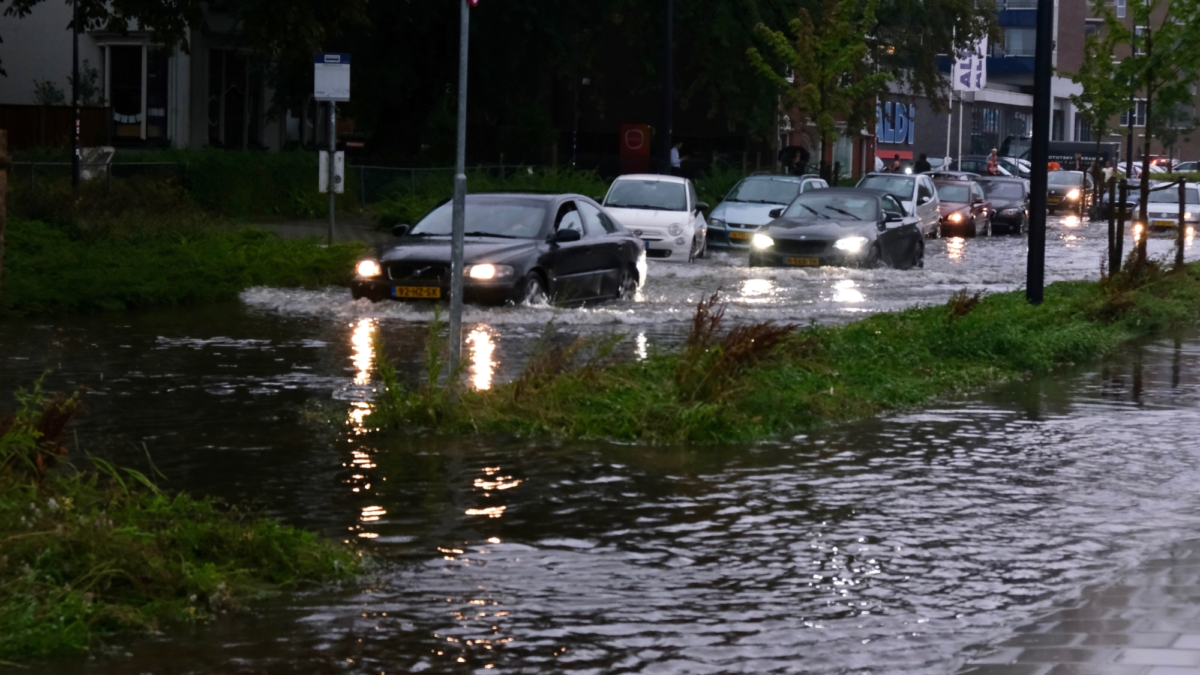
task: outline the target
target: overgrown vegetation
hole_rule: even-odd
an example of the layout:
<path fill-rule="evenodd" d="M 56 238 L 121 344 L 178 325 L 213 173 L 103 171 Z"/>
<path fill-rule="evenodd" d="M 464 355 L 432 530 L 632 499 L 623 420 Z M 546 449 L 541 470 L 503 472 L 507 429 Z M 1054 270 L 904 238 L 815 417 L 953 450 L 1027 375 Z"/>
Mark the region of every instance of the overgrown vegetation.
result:
<path fill-rule="evenodd" d="M 375 358 L 385 376 L 370 425 L 458 434 L 503 433 L 650 442 L 722 443 L 785 436 L 820 425 L 918 405 L 932 399 L 1098 357 L 1134 337 L 1200 319 L 1200 268 L 1193 264 L 1171 273 L 1155 262 L 1135 277 L 1123 272 L 1099 282 L 1060 282 L 1047 287 L 1043 306 L 1027 305 L 1022 292 L 987 295 L 957 293 L 947 304 L 879 314 L 846 326 L 789 326 L 767 323 L 724 329 L 722 309 L 715 296 L 700 303 L 689 335 L 680 350 L 652 354 L 643 360 L 612 363 L 597 354 L 610 353 L 612 340 L 570 342 L 568 347 L 543 345 L 518 380 L 483 391 L 463 391 L 451 397 L 431 379 L 415 391 L 402 386 L 381 353 Z"/>
<path fill-rule="evenodd" d="M 243 289 L 258 285 L 318 287 L 349 282 L 355 260 L 365 251 L 366 244 L 350 243 L 325 247 L 312 240 L 286 240 L 264 230 L 220 228 L 202 221 L 186 221 L 159 228 L 135 221 L 95 228 L 58 227 L 35 221 L 16 220 L 9 222 L 3 284 L 0 288 L 0 316 L 69 311 L 88 311 L 184 304 L 234 298 Z"/>
<path fill-rule="evenodd" d="M 0 418 L 0 663 L 81 651 L 96 645 L 103 636 L 122 630 L 156 631 L 169 623 L 201 621 L 226 612 L 263 593 L 308 582 L 351 578 L 359 568 L 359 557 L 346 548 L 245 510 L 158 489 L 149 476 L 88 456 L 88 467 L 57 466 L 68 458 L 63 438 L 70 421 L 80 410 L 81 394 L 46 396 L 38 382 L 31 390 L 18 390 L 16 412 Z"/>

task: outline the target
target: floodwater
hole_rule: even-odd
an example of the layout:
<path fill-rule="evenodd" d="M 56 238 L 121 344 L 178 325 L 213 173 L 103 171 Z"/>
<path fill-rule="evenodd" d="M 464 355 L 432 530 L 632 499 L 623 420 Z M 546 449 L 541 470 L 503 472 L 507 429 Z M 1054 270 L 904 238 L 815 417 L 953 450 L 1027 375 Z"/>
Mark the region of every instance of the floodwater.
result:
<path fill-rule="evenodd" d="M 34 663 L 37 673 L 395 673 L 420 672 L 611 673 L 945 673 L 989 643 L 1175 539 L 1194 535 L 1200 514 L 1194 488 L 1200 478 L 1200 337 L 1190 334 L 1135 346 L 1110 363 L 900 414 L 774 442 L 715 448 L 662 448 L 501 438 L 452 440 L 360 429 L 374 387 L 370 341 L 378 333 L 414 378 L 428 311 L 350 301 L 344 291 L 313 292 L 254 289 L 236 303 L 184 310 L 8 322 L 0 328 L 0 388 L 7 391 L 50 368 L 50 387 L 87 383 L 91 415 L 77 426 L 80 447 L 143 468 L 147 449 L 174 488 L 257 504 L 273 516 L 360 545 L 379 565 L 360 585 L 284 594 L 212 624 L 122 640 L 114 654 Z M 581 310 L 472 309 L 467 315 L 469 380 L 482 388 L 512 376 L 549 319 L 564 330 L 623 332 L 629 359 L 677 339 L 695 301 L 724 286 L 734 320 L 845 321 L 867 312 L 945 300 L 956 289 L 1010 290 L 1023 282 L 1023 238 L 930 241 L 926 271 L 747 270 L 730 253 L 693 267 L 655 265 L 640 302 Z M 1096 277 L 1104 245 L 1100 228 L 1056 225 L 1047 253 L 1050 279 Z M 316 421 L 329 413 L 346 416 L 345 429 Z M 1171 243 L 1154 240 L 1151 252 L 1166 253 Z"/>

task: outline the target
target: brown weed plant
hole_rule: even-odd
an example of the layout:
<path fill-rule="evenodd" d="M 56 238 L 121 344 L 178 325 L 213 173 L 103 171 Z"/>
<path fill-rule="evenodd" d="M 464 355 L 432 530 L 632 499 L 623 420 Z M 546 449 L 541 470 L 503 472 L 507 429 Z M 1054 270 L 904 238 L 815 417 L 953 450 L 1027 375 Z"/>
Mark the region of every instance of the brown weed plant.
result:
<path fill-rule="evenodd" d="M 948 314 L 948 321 L 952 323 L 966 316 L 972 312 L 982 299 L 982 290 L 970 295 L 965 288 L 955 292 L 946 303 Z"/>
<path fill-rule="evenodd" d="M 67 452 L 62 442 L 68 426 L 82 410 L 80 391 L 68 396 L 60 393 L 45 399 L 38 379 L 32 391 L 18 390 L 16 395 L 18 402 L 22 404 L 20 411 L 0 417 L 0 476 L 10 476 L 18 480 L 42 484 L 49 472 Z"/>
<path fill-rule="evenodd" d="M 574 337 L 568 344 L 558 344 L 554 341 L 557 331 L 552 323 L 547 323 L 534 349 L 533 354 L 523 369 L 521 374 L 514 382 L 512 400 L 516 402 L 526 395 L 545 387 L 561 376 L 568 373 L 587 373 L 613 363 L 613 353 L 617 345 L 625 336 L 621 333 L 598 338 Z"/>

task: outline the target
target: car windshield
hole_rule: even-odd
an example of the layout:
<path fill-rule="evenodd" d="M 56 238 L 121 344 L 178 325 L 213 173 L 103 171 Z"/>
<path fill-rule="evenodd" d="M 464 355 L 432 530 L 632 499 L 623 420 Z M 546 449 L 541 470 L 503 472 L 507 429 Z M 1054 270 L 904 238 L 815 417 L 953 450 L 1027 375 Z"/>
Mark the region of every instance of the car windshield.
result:
<path fill-rule="evenodd" d="M 983 182 L 982 185 L 985 192 L 988 196 L 995 199 L 1018 200 L 1023 198 L 1024 194 L 1022 186 L 1016 183 L 995 181 L 996 182 Z"/>
<path fill-rule="evenodd" d="M 1079 172 L 1069 171 L 1050 171 L 1048 175 L 1047 181 L 1049 185 L 1070 185 L 1077 186 L 1081 184 L 1083 174 Z"/>
<path fill-rule="evenodd" d="M 969 200 L 969 187 L 965 184 L 942 184 L 937 186 L 937 190 L 940 200 L 946 202 L 967 203 Z"/>
<path fill-rule="evenodd" d="M 545 217 L 545 205 L 539 201 L 529 200 L 468 198 L 465 207 L 465 232 L 469 235 L 508 238 L 536 238 L 541 231 Z M 451 235 L 452 202 L 447 202 L 430 213 L 413 227 L 410 234 L 429 236 Z"/>
<path fill-rule="evenodd" d="M 686 190 L 683 183 L 669 181 L 647 180 L 618 180 L 613 185 L 605 201 L 605 206 L 624 208 L 636 208 L 675 211 L 686 211 Z"/>
<path fill-rule="evenodd" d="M 880 190 L 888 193 L 902 201 L 913 201 L 913 179 L 897 176 L 883 176 L 873 175 L 864 177 L 856 187 Z"/>
<path fill-rule="evenodd" d="M 1179 200 L 1177 186 L 1165 189 L 1150 192 L 1149 203 L 1165 203 L 1178 204 Z M 1193 204 L 1200 203 L 1200 192 L 1195 188 L 1187 188 L 1185 194 L 1186 204 Z"/>
<path fill-rule="evenodd" d="M 875 221 L 879 220 L 877 199 L 870 197 L 831 192 L 823 190 L 804 194 L 796 198 L 784 212 L 783 217 L 805 220 L 850 220 Z"/>
<path fill-rule="evenodd" d="M 787 205 L 799 194 L 800 182 L 770 179 L 749 179 L 741 182 L 726 196 L 725 200 L 730 201 Z"/>

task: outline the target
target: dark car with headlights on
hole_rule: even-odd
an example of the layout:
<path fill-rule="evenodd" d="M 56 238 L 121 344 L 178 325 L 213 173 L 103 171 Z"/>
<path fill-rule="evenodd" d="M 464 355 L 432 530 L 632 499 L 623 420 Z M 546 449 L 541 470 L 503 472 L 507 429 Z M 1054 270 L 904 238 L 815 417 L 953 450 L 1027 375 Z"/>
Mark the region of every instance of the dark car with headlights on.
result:
<path fill-rule="evenodd" d="M 788 207 L 773 212 L 777 217 L 754 234 L 751 240 L 750 266 L 778 266 L 811 267 L 827 265 L 863 267 L 876 267 L 882 264 L 903 269 L 924 266 L 924 234 L 917 218 L 906 214 L 902 205 L 890 194 L 881 190 L 858 188 L 829 188 L 799 195 Z"/>
<path fill-rule="evenodd" d="M 986 236 L 991 235 L 991 204 L 986 198 L 982 187 L 976 181 L 954 181 L 935 181 L 940 203 L 940 236 L 958 236 L 974 237 L 982 233 Z"/>
<path fill-rule="evenodd" d="M 1021 234 L 1028 231 L 1029 188 L 1027 179 L 1014 177 L 982 176 L 976 181 L 982 188 L 992 207 L 991 226 L 993 234 L 1000 231 L 1010 234 Z"/>
<path fill-rule="evenodd" d="M 1081 217 L 1087 212 L 1091 205 L 1093 189 L 1093 181 L 1090 175 L 1082 171 L 1050 171 L 1047 175 L 1047 201 L 1048 213 L 1053 214 L 1059 210 L 1065 210 Z"/>
<path fill-rule="evenodd" d="M 645 246 L 593 200 L 579 195 L 478 194 L 465 197 L 464 301 L 485 304 L 541 304 L 548 301 L 580 303 L 603 299 L 632 297 L 646 276 Z M 431 211 L 413 226 L 399 225 L 393 231 L 399 239 L 384 245 L 358 263 L 351 289 L 354 299 L 448 299 L 450 288 L 452 202 L 446 202 Z"/>

